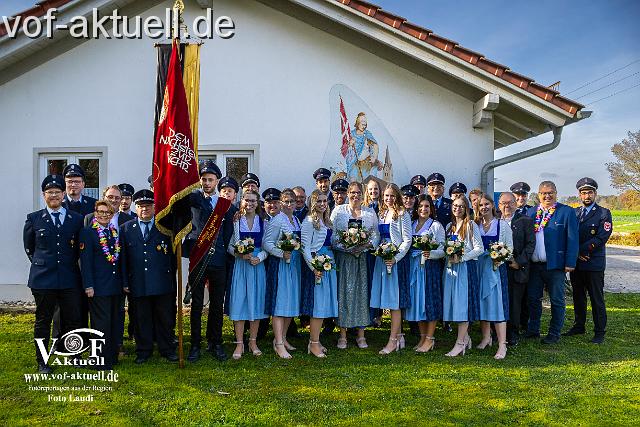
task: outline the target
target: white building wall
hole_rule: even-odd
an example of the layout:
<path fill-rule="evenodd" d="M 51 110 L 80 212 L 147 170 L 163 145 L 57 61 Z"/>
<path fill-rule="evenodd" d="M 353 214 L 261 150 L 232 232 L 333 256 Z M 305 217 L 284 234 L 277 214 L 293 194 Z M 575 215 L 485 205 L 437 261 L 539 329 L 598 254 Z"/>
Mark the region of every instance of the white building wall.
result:
<path fill-rule="evenodd" d="M 409 172 L 427 174 L 437 170 L 447 176 L 447 185 L 458 180 L 465 182 L 469 188 L 479 185 L 481 165 L 493 159 L 492 129 L 474 130 L 471 125 L 473 103 L 366 51 L 259 3 L 216 1 L 215 15 L 230 15 L 236 23 L 236 35 L 228 40 L 207 40 L 201 50 L 200 144 L 260 144 L 258 171 L 264 188 L 300 185 L 313 188 L 312 172 L 319 166 L 329 138 L 329 92 L 334 83 L 346 84 L 363 99 L 384 123 L 403 153 Z M 156 57 L 151 40 L 100 40 L 88 41 L 9 82 L 0 87 L 0 122 L 2 131 L 0 158 L 4 160 L 2 179 L 7 186 L 10 206 L 3 214 L 3 238 L 0 244 L 0 283 L 26 283 L 29 264 L 22 248 L 21 238 L 25 215 L 34 209 L 32 193 L 41 185 L 33 179 L 33 147 L 108 146 L 107 179 L 102 185 L 126 181 L 138 188 L 145 187 L 151 164 L 155 86 Z M 186 23 L 204 12 L 187 1 Z M 144 14 L 162 16 L 171 1 Z"/>

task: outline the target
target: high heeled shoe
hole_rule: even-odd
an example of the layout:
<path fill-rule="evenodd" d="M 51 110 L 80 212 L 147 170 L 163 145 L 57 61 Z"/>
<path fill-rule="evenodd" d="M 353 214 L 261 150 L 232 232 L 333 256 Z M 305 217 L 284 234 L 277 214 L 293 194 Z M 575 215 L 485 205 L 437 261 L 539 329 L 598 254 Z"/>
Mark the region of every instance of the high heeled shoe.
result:
<path fill-rule="evenodd" d="M 293 346 L 289 343 L 288 342 L 285 337 L 283 342 L 284 346 L 285 347 L 287 351 L 293 351 L 297 350 L 297 348 Z"/>
<path fill-rule="evenodd" d="M 425 341 L 428 341 L 432 344 L 426 350 L 421 347 L 416 347 L 415 352 L 418 353 L 426 353 L 434 349 L 435 343 L 435 339 L 433 336 L 429 336 L 425 334 Z"/>
<path fill-rule="evenodd" d="M 460 355 L 464 356 L 466 352 L 466 350 L 471 348 L 471 342 L 470 338 L 467 340 L 462 342 L 458 341 L 456 341 L 456 343 L 451 351 L 445 354 L 445 356 L 450 357 L 456 357 Z"/>
<path fill-rule="evenodd" d="M 284 343 L 282 342 L 277 343 L 274 338 L 273 345 L 273 349 L 274 351 L 280 358 L 285 359 L 292 359 L 292 356 L 289 354 L 284 346 Z M 277 349 L 277 347 L 283 347 L 284 349 L 284 353 L 280 354 Z"/>
<path fill-rule="evenodd" d="M 323 347 L 321 346 L 319 341 L 312 341 L 310 340 L 307 348 L 308 354 L 312 354 L 318 358 L 325 358 L 327 357 L 325 353 L 322 350 Z M 321 348 L 321 352 L 318 354 L 313 353 L 311 349 L 311 345 L 313 344 L 319 344 Z"/>
<path fill-rule="evenodd" d="M 397 335 L 398 341 L 398 345 L 399 349 L 404 349 L 406 345 L 405 340 L 404 333 L 400 333 L 398 334 Z"/>
<path fill-rule="evenodd" d="M 253 356 L 261 356 L 262 354 L 261 350 L 257 347 L 257 345 L 256 338 L 249 338 L 249 350 L 253 351 L 252 352 Z M 250 346 L 252 340 L 255 344 L 255 349 L 251 350 L 251 344 Z"/>
<path fill-rule="evenodd" d="M 235 360 L 239 360 L 242 356 L 244 352 L 244 342 L 242 341 L 235 341 L 232 343 L 236 344 L 236 348 L 237 350 L 237 345 L 242 344 L 242 351 L 239 353 L 237 353 L 234 349 L 234 353 L 232 355 L 232 359 Z"/>
<path fill-rule="evenodd" d="M 475 347 L 478 349 L 483 350 L 488 347 L 492 347 L 493 343 L 493 339 L 490 335 L 488 342 L 483 339 L 479 345 Z"/>
<path fill-rule="evenodd" d="M 393 349 L 392 350 L 388 350 L 387 347 L 385 347 L 381 350 L 379 352 L 380 355 L 385 355 L 389 354 L 393 351 L 399 352 L 399 342 L 397 338 L 390 338 L 390 339 L 391 342 L 395 342 L 395 345 Z"/>
<path fill-rule="evenodd" d="M 413 350 L 417 350 L 420 346 L 421 348 L 421 343 L 423 343 L 424 338 L 428 335 L 426 334 L 420 334 L 420 340 L 413 348 Z"/>
<path fill-rule="evenodd" d="M 494 356 L 495 361 L 496 360 L 502 360 L 506 357 L 507 351 L 507 342 L 502 342 L 504 343 L 499 343 L 498 348 L 498 350 Z M 500 350 L 504 349 L 504 351 Z"/>

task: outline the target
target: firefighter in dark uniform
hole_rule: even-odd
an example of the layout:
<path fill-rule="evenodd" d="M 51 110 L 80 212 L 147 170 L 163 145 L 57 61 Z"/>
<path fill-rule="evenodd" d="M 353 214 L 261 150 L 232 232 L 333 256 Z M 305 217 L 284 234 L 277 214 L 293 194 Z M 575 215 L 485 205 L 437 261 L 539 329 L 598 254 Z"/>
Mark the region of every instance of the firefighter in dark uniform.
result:
<path fill-rule="evenodd" d="M 330 186 L 335 202 L 334 207 L 348 202 L 347 197 L 347 193 L 349 182 L 344 179 L 340 178 L 334 181 Z"/>
<path fill-rule="evenodd" d="M 466 185 L 462 183 L 458 182 L 454 183 L 450 187 L 448 192 L 451 199 L 454 200 L 461 197 L 464 198 L 466 197 L 467 189 Z"/>
<path fill-rule="evenodd" d="M 49 175 L 43 181 L 41 187 L 46 208 L 27 215 L 23 233 L 24 248 L 31 264 L 28 281 L 36 306 L 34 333 L 34 338 L 43 338 L 45 349 L 49 349 L 50 333 L 54 311 L 58 304 L 63 315 L 63 319 L 61 330 L 62 334 L 80 327 L 80 296 L 82 291 L 80 270 L 78 265 L 79 253 L 78 235 L 83 225 L 83 216 L 67 209 L 62 205 L 65 187 L 64 177 L 57 175 Z M 39 372 L 47 373 L 52 370 L 46 365 L 36 346 L 36 357 Z"/>
<path fill-rule="evenodd" d="M 118 185 L 121 191 L 121 197 L 120 211 L 125 213 L 132 217 L 132 219 L 138 217 L 135 211 L 131 209 L 132 201 L 132 197 L 135 192 L 135 190 L 133 186 L 127 183 L 123 183 Z"/>
<path fill-rule="evenodd" d="M 418 195 L 422 194 L 426 194 L 427 180 L 423 175 L 417 175 L 413 177 L 412 177 L 410 181 L 410 184 L 414 186 L 418 189 L 419 193 Z"/>
<path fill-rule="evenodd" d="M 102 332 L 105 343 L 96 353 L 105 361 L 96 368 L 110 370 L 118 361 L 118 349 L 121 343 L 122 330 L 120 312 L 120 307 L 122 292 L 122 281 L 120 265 L 120 259 L 121 247 L 118 227 L 110 221 L 116 210 L 110 202 L 101 200 L 95 203 L 95 214 L 90 223 L 81 230 L 79 235 L 81 268 L 83 287 L 88 300 L 92 328 Z"/>
<path fill-rule="evenodd" d="M 124 292 L 133 300 L 136 307 L 135 314 L 135 322 L 136 364 L 145 363 L 153 353 L 154 336 L 160 354 L 169 361 L 174 362 L 178 360 L 174 338 L 176 274 L 177 262 L 172 250 L 171 241 L 169 237 L 159 232 L 154 223 L 154 196 L 152 191 L 144 189 L 135 193 L 132 199 L 135 204 L 138 217 L 121 226 L 120 233 L 122 248 L 122 272 Z"/>
<path fill-rule="evenodd" d="M 531 189 L 529 185 L 525 182 L 517 182 L 510 187 L 510 191 L 515 195 L 516 201 L 516 210 L 515 214 L 522 215 L 526 215 L 528 210 L 533 207 L 527 204 L 528 194 Z"/>
<path fill-rule="evenodd" d="M 224 197 L 228 199 L 233 203 L 240 188 L 237 181 L 232 177 L 226 176 L 219 180 L 217 187 L 220 197 Z M 225 295 L 230 295 L 230 291 L 233 274 L 233 270 L 235 262 L 235 257 L 227 252 L 226 255 L 226 276 L 227 274 Z M 224 314 L 229 316 L 229 298 L 227 297 L 224 302 Z M 238 203 L 235 207 L 239 208 Z"/>
<path fill-rule="evenodd" d="M 605 336 L 607 317 L 604 296 L 604 273 L 606 265 L 606 250 L 605 246 L 612 233 L 612 216 L 610 210 L 600 206 L 595 202 L 598 185 L 596 181 L 591 178 L 586 177 L 579 180 L 576 186 L 583 205 L 575 209 L 579 224 L 579 250 L 578 259 L 575 270 L 570 273 L 573 295 L 575 320 L 573 326 L 563 335 L 568 336 L 576 335 L 585 333 L 587 306 L 586 295 L 588 292 L 591 304 L 594 327 L 594 336 L 590 342 L 597 344 L 603 344 Z"/>
<path fill-rule="evenodd" d="M 212 245 L 208 262 L 205 273 L 209 294 L 209 311 L 206 331 L 207 349 L 217 360 L 224 361 L 228 358 L 222 344 L 223 309 L 226 287 L 226 277 L 227 249 L 233 233 L 233 218 L 238 209 L 232 204 L 222 220 L 219 233 L 216 240 Z M 204 228 L 218 201 L 219 197 L 216 193 L 216 187 L 223 174 L 212 160 L 206 160 L 201 164 L 199 172 L 202 188 L 190 194 L 190 200 L 192 215 L 192 230 L 185 239 L 183 246 L 183 256 L 188 258 L 191 250 Z M 202 283 L 195 287 L 191 287 L 192 296 L 190 321 L 191 329 L 191 348 L 187 359 L 193 363 L 200 358 L 201 334 L 201 320 L 204 301 L 204 287 Z"/>
<path fill-rule="evenodd" d="M 66 194 L 64 201 L 64 207 L 69 210 L 80 213 L 83 217 L 94 212 L 94 210 L 96 199 L 82 194 L 85 187 L 85 173 L 82 167 L 77 164 L 68 164 L 63 170 L 63 175 L 65 180 Z"/>
<path fill-rule="evenodd" d="M 427 186 L 428 194 L 432 197 L 436 213 L 436 218 L 445 228 L 451 221 L 451 208 L 452 200 L 443 196 L 444 190 L 445 179 L 442 174 L 435 172 L 430 175 L 427 179 Z"/>
<path fill-rule="evenodd" d="M 313 173 L 313 177 L 315 180 L 317 189 L 328 197 L 328 201 L 329 209 L 333 210 L 335 203 L 334 197 L 330 189 L 330 181 L 331 173 L 328 169 L 324 168 L 319 168 Z M 311 206 L 311 196 L 309 196 L 307 202 L 307 206 Z"/>

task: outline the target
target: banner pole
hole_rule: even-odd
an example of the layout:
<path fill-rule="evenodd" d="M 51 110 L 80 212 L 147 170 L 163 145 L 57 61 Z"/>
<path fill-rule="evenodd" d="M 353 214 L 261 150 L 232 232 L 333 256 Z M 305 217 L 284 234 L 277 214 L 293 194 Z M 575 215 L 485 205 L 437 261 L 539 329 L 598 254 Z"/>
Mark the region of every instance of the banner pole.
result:
<path fill-rule="evenodd" d="M 178 242 L 176 253 L 177 261 L 178 289 L 178 296 L 177 294 L 178 304 L 177 314 L 178 318 L 177 320 L 178 326 L 178 348 L 179 364 L 179 368 L 184 368 L 183 337 L 183 311 L 182 280 L 182 242 Z"/>

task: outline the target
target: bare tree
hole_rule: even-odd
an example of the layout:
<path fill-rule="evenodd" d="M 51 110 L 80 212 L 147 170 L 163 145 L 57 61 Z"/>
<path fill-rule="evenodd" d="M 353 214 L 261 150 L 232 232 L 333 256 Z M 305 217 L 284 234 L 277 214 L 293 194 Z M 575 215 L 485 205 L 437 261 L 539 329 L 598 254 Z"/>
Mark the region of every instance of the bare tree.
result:
<path fill-rule="evenodd" d="M 629 131 L 627 139 L 623 139 L 621 143 L 614 144 L 611 149 L 617 160 L 616 162 L 608 163 L 606 165 L 611 177 L 612 186 L 621 190 L 633 190 L 640 193 L 640 130 L 636 132 Z"/>

